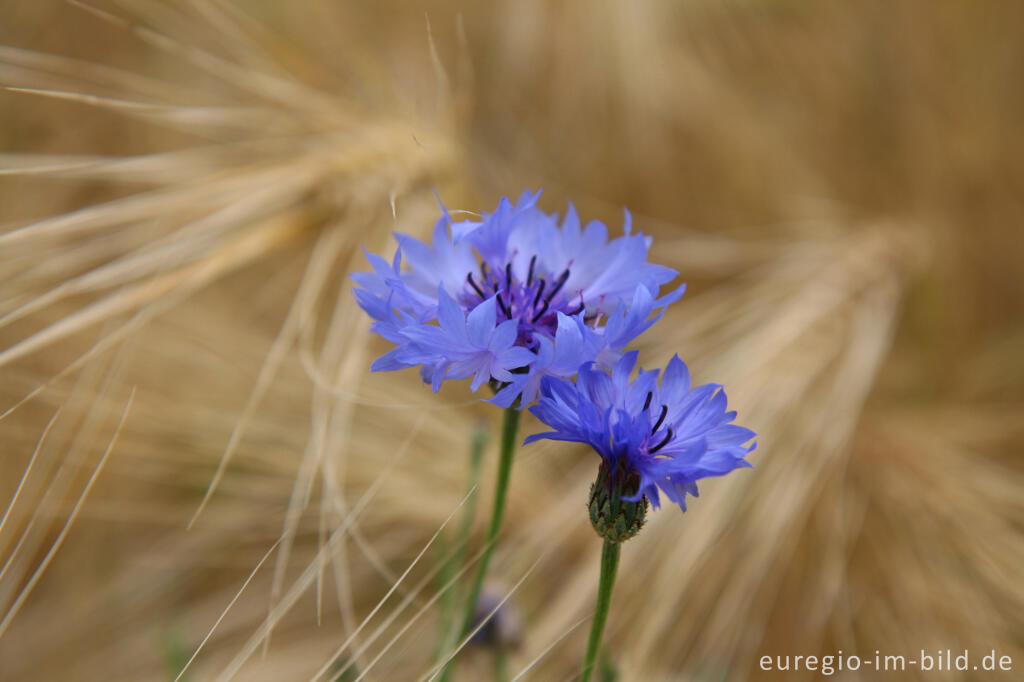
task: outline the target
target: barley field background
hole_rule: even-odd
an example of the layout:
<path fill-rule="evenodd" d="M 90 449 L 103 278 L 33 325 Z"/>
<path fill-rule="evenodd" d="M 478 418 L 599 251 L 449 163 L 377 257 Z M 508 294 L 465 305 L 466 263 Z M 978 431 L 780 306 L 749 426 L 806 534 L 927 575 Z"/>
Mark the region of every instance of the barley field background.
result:
<path fill-rule="evenodd" d="M 760 434 L 751 469 L 705 484 L 685 515 L 667 506 L 625 547 L 605 642 L 620 681 L 819 680 L 815 672 L 763 672 L 761 655 L 917 654 L 921 649 L 1010 655 L 1015 672 L 904 671 L 888 680 L 1018 679 L 1024 667 L 1024 84 L 1024 4 L 995 1 L 812 2 L 797 0 L 369 2 L 234 0 L 5 0 L 0 7 L 0 628 L 0 681 L 165 681 L 180 680 L 427 680 L 433 674 L 443 565 L 466 494 L 473 434 L 490 429 L 467 560 L 479 551 L 492 489 L 500 411 L 453 385 L 433 395 L 415 371 L 370 374 L 369 363 L 387 349 L 354 302 L 348 273 L 368 269 L 362 250 L 392 253 L 392 230 L 426 236 L 444 204 L 472 211 L 492 211 L 500 197 L 543 187 L 542 208 L 563 213 L 569 201 L 617 234 L 625 206 L 654 242 L 650 259 L 678 269 L 689 291 L 639 343 L 648 366 L 680 353 L 700 382 L 722 382 L 743 423 Z M 528 680 L 571 680 L 578 670 L 596 590 L 600 544 L 584 510 L 597 459 L 584 448 L 546 442 L 518 450 L 505 525 L 486 587 L 491 598 L 505 603 L 507 670 Z M 472 644 L 461 654 L 457 680 L 491 680 L 493 649 Z M 873 671 L 844 671 L 836 680 L 878 680 Z M 522 436 L 540 430 L 526 415 Z"/>

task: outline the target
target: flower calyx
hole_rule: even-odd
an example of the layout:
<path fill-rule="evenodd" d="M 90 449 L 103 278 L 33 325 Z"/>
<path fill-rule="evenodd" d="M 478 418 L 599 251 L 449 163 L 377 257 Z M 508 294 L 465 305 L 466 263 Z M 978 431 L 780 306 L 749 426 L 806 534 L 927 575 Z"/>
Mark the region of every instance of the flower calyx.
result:
<path fill-rule="evenodd" d="M 638 473 L 626 470 L 623 461 L 613 466 L 606 460 L 602 460 L 597 478 L 591 488 L 589 503 L 589 514 L 592 525 L 599 536 L 611 542 L 621 543 L 635 536 L 645 523 L 648 504 L 646 497 L 642 496 L 635 502 L 623 498 L 636 497 L 640 484 L 640 477 Z"/>

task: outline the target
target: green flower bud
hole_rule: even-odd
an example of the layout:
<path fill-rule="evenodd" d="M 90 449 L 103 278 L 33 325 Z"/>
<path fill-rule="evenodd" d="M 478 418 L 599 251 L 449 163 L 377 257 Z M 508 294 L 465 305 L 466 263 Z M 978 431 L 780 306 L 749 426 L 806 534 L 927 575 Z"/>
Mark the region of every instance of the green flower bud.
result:
<path fill-rule="evenodd" d="M 603 460 L 596 480 L 591 488 L 589 506 L 589 511 L 591 523 L 598 535 L 612 542 L 621 543 L 636 535 L 642 527 L 645 521 L 648 504 L 646 497 L 642 497 L 638 502 L 629 502 L 621 498 L 636 495 L 639 488 L 640 478 L 636 472 L 627 472 L 621 461 L 614 471 L 605 459 Z"/>

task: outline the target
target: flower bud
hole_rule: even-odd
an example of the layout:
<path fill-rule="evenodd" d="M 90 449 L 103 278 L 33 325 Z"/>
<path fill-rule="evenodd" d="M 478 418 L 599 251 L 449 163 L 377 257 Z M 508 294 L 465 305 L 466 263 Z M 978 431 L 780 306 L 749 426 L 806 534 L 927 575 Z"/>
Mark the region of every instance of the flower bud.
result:
<path fill-rule="evenodd" d="M 602 461 L 597 478 L 591 488 L 589 506 L 589 512 L 591 523 L 598 535 L 612 542 L 621 543 L 636 535 L 642 527 L 645 521 L 648 503 L 646 496 L 635 502 L 626 501 L 621 498 L 634 496 L 639 489 L 640 479 L 639 474 L 627 471 L 621 460 L 613 470 L 606 459 Z"/>

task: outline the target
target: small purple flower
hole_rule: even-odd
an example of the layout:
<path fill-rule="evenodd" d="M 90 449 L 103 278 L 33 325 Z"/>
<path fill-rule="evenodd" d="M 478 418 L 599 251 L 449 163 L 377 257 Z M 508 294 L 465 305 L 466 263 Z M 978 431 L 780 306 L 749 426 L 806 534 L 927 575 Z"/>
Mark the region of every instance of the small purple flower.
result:
<path fill-rule="evenodd" d="M 669 363 L 658 385 L 659 371 L 640 371 L 635 380 L 629 379 L 637 360 L 637 351 L 622 355 L 610 374 L 589 364 L 579 369 L 575 383 L 547 376 L 541 383 L 541 396 L 530 412 L 555 430 L 527 437 L 526 443 L 546 439 L 588 443 L 601 455 L 606 470 L 635 479 L 631 494 L 621 496 L 623 501 L 640 502 L 645 495 L 655 507 L 659 507 L 659 489 L 685 511 L 686 494 L 698 496 L 696 481 L 705 477 L 722 475 L 738 468 L 751 466 L 744 458 L 757 444 L 745 445 L 757 435 L 749 429 L 733 424 L 737 412 L 726 411 L 727 399 L 721 385 L 707 384 L 692 388 L 687 366 L 675 355 Z"/>
<path fill-rule="evenodd" d="M 504 407 L 529 404 L 535 399 L 543 376 L 571 377 L 585 361 L 611 368 L 628 344 L 659 319 L 668 305 L 682 297 L 685 285 L 659 298 L 659 288 L 676 277 L 675 270 L 646 262 L 650 238 L 631 232 L 631 219 L 627 211 L 623 236 L 609 240 L 606 226 L 594 220 L 583 228 L 571 204 L 563 222 L 535 207 L 539 194 L 524 193 L 515 205 L 503 198 L 495 212 L 478 220 L 454 221 L 445 209 L 428 244 L 405 234 L 395 234 L 400 246 L 391 262 L 367 252 L 373 271 L 354 274 L 356 301 L 374 319 L 373 330 L 397 346 L 370 366 L 376 372 L 417 366 L 436 392 L 445 379 L 473 378 L 472 391 L 490 379 L 500 387 L 492 402 Z M 410 267 L 402 270 L 403 256 Z"/>

